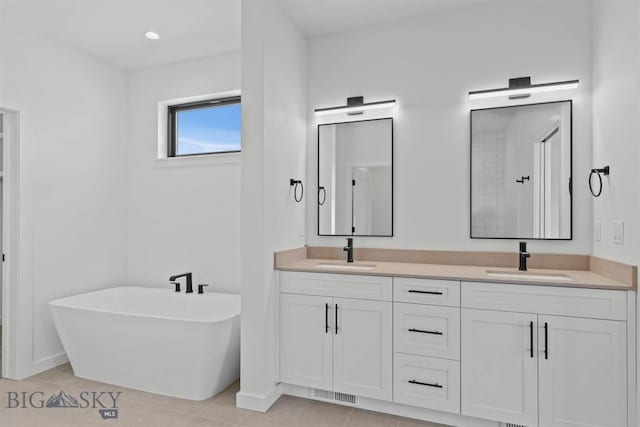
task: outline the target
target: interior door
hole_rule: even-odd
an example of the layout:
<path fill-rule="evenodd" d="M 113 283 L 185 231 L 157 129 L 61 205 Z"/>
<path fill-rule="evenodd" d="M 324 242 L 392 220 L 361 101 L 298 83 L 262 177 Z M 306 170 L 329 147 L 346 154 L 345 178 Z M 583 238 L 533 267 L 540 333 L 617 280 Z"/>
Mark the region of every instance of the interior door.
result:
<path fill-rule="evenodd" d="M 332 370 L 332 340 L 333 336 L 331 318 L 333 298 L 327 297 L 287 294 L 280 294 L 280 378 L 282 382 L 327 390 L 331 390 L 333 381 Z"/>
<path fill-rule="evenodd" d="M 392 400 L 392 303 L 388 302 L 334 298 L 334 306 L 336 322 L 334 326 L 334 391 L 366 397 L 385 400 Z"/>
<path fill-rule="evenodd" d="M 537 384 L 536 325 L 538 315 L 518 313 L 462 309 L 461 344 L 461 366 L 462 414 L 532 427 L 538 426 Z"/>
<path fill-rule="evenodd" d="M 540 425 L 547 427 L 574 427 L 585 426 L 618 427 L 627 425 L 627 388 L 626 323 L 617 321 L 549 316 L 540 315 L 539 320 L 539 385 Z"/>

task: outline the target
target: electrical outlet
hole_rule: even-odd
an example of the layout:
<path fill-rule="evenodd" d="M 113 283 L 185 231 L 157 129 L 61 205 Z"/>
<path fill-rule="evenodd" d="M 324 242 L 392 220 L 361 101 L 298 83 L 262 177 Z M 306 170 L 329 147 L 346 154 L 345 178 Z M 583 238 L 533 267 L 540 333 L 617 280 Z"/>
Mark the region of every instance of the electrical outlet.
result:
<path fill-rule="evenodd" d="M 622 221 L 613 221 L 612 223 L 613 237 L 613 242 L 614 244 L 623 245 L 624 243 L 624 222 Z"/>
<path fill-rule="evenodd" d="M 601 225 L 601 221 L 597 220 L 598 221 L 594 221 L 593 234 L 595 243 L 596 242 L 600 242 L 601 240 L 601 233 L 602 229 Z"/>

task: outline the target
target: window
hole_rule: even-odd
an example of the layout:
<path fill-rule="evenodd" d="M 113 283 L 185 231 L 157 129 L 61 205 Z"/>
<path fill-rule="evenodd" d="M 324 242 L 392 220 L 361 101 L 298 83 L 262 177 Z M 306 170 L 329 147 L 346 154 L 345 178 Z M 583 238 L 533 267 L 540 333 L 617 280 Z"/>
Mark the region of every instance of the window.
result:
<path fill-rule="evenodd" d="M 241 148 L 241 100 L 239 96 L 234 97 L 201 101 L 177 105 L 169 105 L 168 110 L 168 157 L 175 157 L 240 152 Z"/>

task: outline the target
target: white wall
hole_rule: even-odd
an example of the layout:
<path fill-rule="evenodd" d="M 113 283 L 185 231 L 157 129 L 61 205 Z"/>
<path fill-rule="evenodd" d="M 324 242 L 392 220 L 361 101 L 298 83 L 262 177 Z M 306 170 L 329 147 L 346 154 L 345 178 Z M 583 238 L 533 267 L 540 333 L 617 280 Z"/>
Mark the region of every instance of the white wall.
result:
<path fill-rule="evenodd" d="M 585 172 L 591 165 L 592 148 L 591 139 L 591 5 L 582 0 L 526 2 L 499 1 L 388 25 L 319 37 L 309 41 L 308 123 L 308 188 L 316 187 L 316 126 L 321 120 L 338 121 L 347 117 L 313 116 L 313 108 L 345 104 L 346 97 L 363 95 L 366 101 L 397 99 L 394 124 L 394 152 L 395 238 L 357 238 L 356 246 L 454 250 L 517 250 L 517 242 L 469 239 L 469 109 L 516 103 L 502 99 L 486 102 L 468 100 L 468 91 L 506 86 L 510 77 L 531 76 L 534 83 L 574 79 L 580 79 L 580 89 L 551 95 L 536 95 L 522 102 L 527 103 L 574 98 L 574 175 L 576 182 L 574 197 L 574 240 L 566 242 L 531 242 L 530 249 L 534 252 L 567 252 L 588 254 L 591 250 L 591 200 L 583 181 Z M 344 243 L 342 238 L 318 238 L 316 230 L 316 197 L 311 190 L 307 211 L 307 244 L 336 246 Z M 364 118 L 374 117 L 370 112 Z"/>
<path fill-rule="evenodd" d="M 157 160 L 158 144 L 158 103 L 166 100 L 240 90 L 240 52 L 235 52 L 202 59 L 134 71 L 128 75 L 128 141 L 126 153 L 128 160 L 127 203 L 127 269 L 128 283 L 153 287 L 168 286 L 168 276 L 185 272 L 194 272 L 194 283 L 209 283 L 216 290 L 240 293 L 240 168 L 240 154 L 223 156 L 213 161 L 201 158 Z"/>
<path fill-rule="evenodd" d="M 28 362 L 19 368 L 19 375 L 24 376 L 49 367 L 64 360 L 63 349 L 58 339 L 47 305 L 48 300 L 110 286 L 125 279 L 125 188 L 126 164 L 124 131 L 125 77 L 123 72 L 94 58 L 38 36 L 23 33 L 10 22 L 0 22 L 0 68 L 3 72 L 0 82 L 0 106 L 19 110 L 21 122 L 20 173 L 20 297 L 24 303 L 24 318 L 19 322 L 21 351 Z"/>
<path fill-rule="evenodd" d="M 594 99 L 593 116 L 594 142 L 592 167 L 600 168 L 606 165 L 611 166 L 611 175 L 604 178 L 604 186 L 601 197 L 593 200 L 594 219 L 602 222 L 602 241 L 594 243 L 594 255 L 634 264 L 640 264 L 640 150 L 639 142 L 640 134 L 640 47 L 640 7 L 637 1 L 626 0 L 610 1 L 599 0 L 595 2 L 593 43 L 594 71 Z M 613 221 L 624 221 L 625 245 L 613 244 Z M 585 183 L 587 170 L 585 169 L 584 177 Z"/>
<path fill-rule="evenodd" d="M 241 388 L 237 400 L 238 406 L 259 409 L 267 408 L 275 385 L 275 299 L 273 260 L 273 252 L 298 247 L 304 244 L 305 216 L 305 203 L 297 204 L 293 199 L 293 188 L 289 186 L 289 178 L 304 179 L 306 199 L 310 188 L 305 176 L 306 104 L 306 43 L 304 37 L 270 0 L 242 0 L 242 64 L 243 118 L 242 133 L 243 155 L 242 182 L 242 305 Z"/>

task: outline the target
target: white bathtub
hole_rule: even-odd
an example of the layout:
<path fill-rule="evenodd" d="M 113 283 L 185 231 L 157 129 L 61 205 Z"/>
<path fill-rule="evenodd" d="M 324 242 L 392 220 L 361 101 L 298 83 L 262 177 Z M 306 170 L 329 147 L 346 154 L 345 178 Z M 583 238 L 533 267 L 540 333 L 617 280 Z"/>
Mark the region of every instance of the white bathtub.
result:
<path fill-rule="evenodd" d="M 239 377 L 240 351 L 240 295 L 217 293 L 194 294 L 176 293 L 169 288 L 118 287 L 55 300 L 49 303 L 56 328 L 76 376 L 102 382 L 155 393 L 192 400 L 204 400 L 223 390 Z"/>

